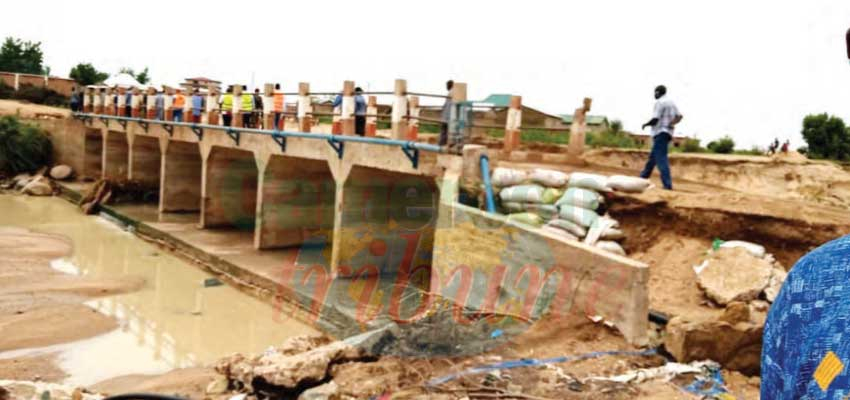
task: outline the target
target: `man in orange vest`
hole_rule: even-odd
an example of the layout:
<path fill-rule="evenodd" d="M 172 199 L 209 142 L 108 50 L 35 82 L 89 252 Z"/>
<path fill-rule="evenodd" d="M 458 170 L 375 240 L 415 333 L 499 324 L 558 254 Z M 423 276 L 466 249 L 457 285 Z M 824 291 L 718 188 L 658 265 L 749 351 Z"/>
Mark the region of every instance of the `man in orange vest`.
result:
<path fill-rule="evenodd" d="M 280 89 L 280 84 L 276 83 L 273 95 L 273 108 L 272 110 L 274 114 L 274 130 L 281 130 L 283 126 L 282 126 L 281 122 L 282 114 L 284 110 L 284 96 Z"/>
<path fill-rule="evenodd" d="M 175 93 L 172 104 L 173 113 L 173 117 L 174 121 L 179 122 L 183 122 L 183 111 L 185 104 L 185 98 L 182 94 L 182 90 L 178 88 Z"/>

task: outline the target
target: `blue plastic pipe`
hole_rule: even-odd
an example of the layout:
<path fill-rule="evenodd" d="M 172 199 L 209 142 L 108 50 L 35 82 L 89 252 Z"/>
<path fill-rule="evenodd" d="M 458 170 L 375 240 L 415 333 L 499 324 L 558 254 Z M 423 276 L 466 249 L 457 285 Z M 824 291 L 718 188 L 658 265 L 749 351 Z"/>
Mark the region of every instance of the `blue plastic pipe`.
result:
<path fill-rule="evenodd" d="M 490 178 L 489 157 L 485 154 L 480 156 L 480 161 L 481 171 L 483 179 L 485 190 L 486 203 L 487 211 L 491 213 L 496 213 L 493 191 Z"/>

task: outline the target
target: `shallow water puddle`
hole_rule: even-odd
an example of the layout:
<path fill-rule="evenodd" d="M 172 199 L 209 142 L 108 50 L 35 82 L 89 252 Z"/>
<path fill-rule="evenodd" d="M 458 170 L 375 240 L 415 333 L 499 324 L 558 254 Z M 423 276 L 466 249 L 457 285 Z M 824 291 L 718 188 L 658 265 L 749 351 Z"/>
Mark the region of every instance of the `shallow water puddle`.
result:
<path fill-rule="evenodd" d="M 221 357 L 234 352 L 258 353 L 293 336 L 316 332 L 313 328 L 291 319 L 276 320 L 273 308 L 228 286 L 217 286 L 211 275 L 164 251 L 135 237 L 103 218 L 84 216 L 71 204 L 61 199 L 14 196 L 0 196 L 0 225 L 13 226 L 66 236 L 73 241 L 73 253 L 69 256 L 52 262 L 51 267 L 61 272 L 97 278 L 142 277 L 145 282 L 143 289 L 132 293 L 90 300 L 87 305 L 118 320 L 120 328 L 99 336 L 75 342 L 42 348 L 0 353 L 0 358 L 49 353 L 58 353 L 57 364 L 71 376 L 65 382 L 86 385 L 120 375 L 161 373 L 176 368 L 209 364 Z"/>

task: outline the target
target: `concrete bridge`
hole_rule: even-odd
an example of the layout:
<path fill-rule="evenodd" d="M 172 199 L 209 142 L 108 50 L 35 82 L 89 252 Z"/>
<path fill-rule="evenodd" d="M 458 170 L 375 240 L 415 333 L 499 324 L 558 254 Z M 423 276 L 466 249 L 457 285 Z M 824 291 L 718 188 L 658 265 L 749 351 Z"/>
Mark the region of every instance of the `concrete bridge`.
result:
<path fill-rule="evenodd" d="M 219 126 L 186 124 L 125 117 L 78 114 L 73 119 L 37 121 L 52 137 L 57 161 L 72 166 L 81 177 L 137 181 L 159 190 L 158 210 L 161 215 L 172 213 L 198 213 L 198 226 L 211 230 L 237 229 L 252 233 L 255 248 L 262 251 L 320 245 L 329 249 L 326 266 L 332 274 L 375 271 L 413 275 L 411 270 L 424 268 L 430 277 L 417 286 L 471 308 L 494 312 L 513 302 L 523 305 L 518 312 L 534 320 L 545 313 L 601 316 L 614 323 L 631 343 L 646 343 L 648 324 L 647 266 L 634 260 L 605 253 L 593 247 L 567 241 L 528 226 L 508 222 L 503 218 L 458 203 L 460 182 L 480 183 L 479 156 L 487 151 L 479 146 L 465 146 L 462 155 L 448 154 L 438 146 L 399 140 L 299 132 L 299 121 L 290 121 L 283 131 L 267 131 Z M 373 254 L 392 256 L 401 261 L 365 266 L 357 256 L 366 245 Z"/>

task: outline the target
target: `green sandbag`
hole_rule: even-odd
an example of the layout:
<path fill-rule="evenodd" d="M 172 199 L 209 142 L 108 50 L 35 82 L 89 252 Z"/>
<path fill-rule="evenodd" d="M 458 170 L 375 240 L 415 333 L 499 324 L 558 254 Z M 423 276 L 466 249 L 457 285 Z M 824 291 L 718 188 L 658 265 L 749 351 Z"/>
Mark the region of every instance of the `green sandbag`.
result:
<path fill-rule="evenodd" d="M 583 227 L 590 227 L 599 217 L 594 211 L 585 208 L 569 205 L 562 205 L 560 208 L 560 215 L 561 219 L 567 220 L 575 223 Z"/>
<path fill-rule="evenodd" d="M 520 213 L 510 214 L 508 217 L 508 221 L 517 222 L 536 227 L 540 227 L 543 223 L 543 219 L 539 215 L 532 213 L 527 212 L 525 213 Z"/>
<path fill-rule="evenodd" d="M 562 219 L 554 219 L 556 220 L 548 221 L 547 225 L 555 228 L 563 230 L 577 237 L 583 238 L 587 233 L 587 229 L 571 221 L 566 220 Z"/>
<path fill-rule="evenodd" d="M 543 186 L 535 185 L 518 185 L 502 189 L 499 194 L 502 202 L 507 202 L 541 203 L 544 190 Z"/>
<path fill-rule="evenodd" d="M 557 202 L 556 205 L 560 206 L 569 205 L 580 207 L 592 210 L 597 210 L 602 199 L 600 195 L 595 191 L 583 188 L 570 187 Z"/>
<path fill-rule="evenodd" d="M 554 204 L 563 196 L 563 191 L 553 188 L 547 188 L 543 191 L 542 198 L 542 202 L 545 204 Z"/>
<path fill-rule="evenodd" d="M 558 217 L 558 208 L 554 205 L 531 203 L 507 202 L 502 203 L 502 207 L 506 210 L 508 214 L 514 213 L 531 212 L 538 214 L 545 220 L 551 220 Z"/>

